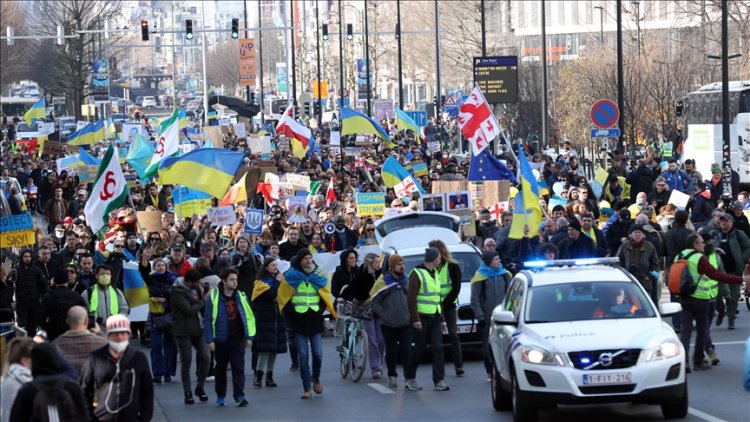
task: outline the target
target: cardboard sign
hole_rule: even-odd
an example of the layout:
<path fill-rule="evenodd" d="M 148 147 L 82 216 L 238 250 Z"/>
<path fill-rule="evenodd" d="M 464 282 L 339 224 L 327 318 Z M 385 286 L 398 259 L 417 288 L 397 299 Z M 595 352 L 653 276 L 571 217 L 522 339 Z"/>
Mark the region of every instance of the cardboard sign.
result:
<path fill-rule="evenodd" d="M 380 216 L 384 215 L 385 211 L 385 192 L 375 192 L 371 193 L 356 193 L 357 213 L 361 216 L 367 216 L 371 215 Z"/>
<path fill-rule="evenodd" d="M 310 177 L 306 175 L 291 173 L 286 173 L 284 176 L 285 180 L 284 181 L 291 184 L 294 187 L 303 190 L 307 190 L 310 185 Z"/>
<path fill-rule="evenodd" d="M 238 138 L 246 138 L 247 136 L 247 129 L 244 123 L 239 123 L 235 125 L 235 131 Z"/>
<path fill-rule="evenodd" d="M 162 211 L 137 211 L 137 218 L 138 224 L 142 234 L 156 231 L 157 232 L 162 229 Z"/>
<path fill-rule="evenodd" d="M 260 235 L 263 229 L 264 211 L 259 209 L 251 209 L 246 210 L 245 220 L 244 227 L 244 233 L 251 234 Z"/>
<path fill-rule="evenodd" d="M 32 230 L 24 230 L 20 231 L 4 232 L 0 233 L 0 244 L 3 248 L 10 247 L 18 247 L 32 245 L 36 243 L 35 232 L 32 228 Z"/>
<path fill-rule="evenodd" d="M 306 222 L 307 210 L 306 196 L 294 196 L 287 199 L 288 218 L 288 222 L 293 223 L 302 223 Z"/>
<path fill-rule="evenodd" d="M 60 156 L 65 153 L 65 144 L 61 142 L 48 140 L 44 142 L 43 153 L 51 155 L 55 155 Z"/>
<path fill-rule="evenodd" d="M 205 126 L 204 131 L 206 138 L 211 138 L 214 148 L 224 148 L 223 138 L 224 139 L 222 131 L 220 126 Z"/>
<path fill-rule="evenodd" d="M 429 141 L 431 142 L 427 142 L 427 149 L 433 154 L 440 151 L 441 150 L 439 141 Z"/>
<path fill-rule="evenodd" d="M 4 233 L 16 231 L 29 230 L 33 229 L 33 222 L 31 214 L 21 214 L 17 215 L 12 215 L 0 217 L 0 232 Z"/>
<path fill-rule="evenodd" d="M 236 221 L 236 217 L 233 206 L 229 205 L 230 206 L 226 206 L 215 208 L 209 208 L 207 215 L 210 221 L 212 227 L 226 225 L 233 225 Z"/>
<path fill-rule="evenodd" d="M 677 190 L 672 190 L 669 198 L 668 203 L 676 206 L 680 210 L 685 210 L 690 199 L 690 196 L 684 193 Z"/>

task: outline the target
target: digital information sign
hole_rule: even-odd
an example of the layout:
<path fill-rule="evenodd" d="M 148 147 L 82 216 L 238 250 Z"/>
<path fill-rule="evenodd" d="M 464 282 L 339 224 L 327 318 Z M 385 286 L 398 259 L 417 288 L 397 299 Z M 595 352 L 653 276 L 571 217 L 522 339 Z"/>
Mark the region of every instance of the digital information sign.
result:
<path fill-rule="evenodd" d="M 496 56 L 494 57 L 475 57 L 473 66 L 474 76 L 474 82 L 479 84 L 481 90 L 489 104 L 510 103 L 518 103 L 518 56 Z"/>

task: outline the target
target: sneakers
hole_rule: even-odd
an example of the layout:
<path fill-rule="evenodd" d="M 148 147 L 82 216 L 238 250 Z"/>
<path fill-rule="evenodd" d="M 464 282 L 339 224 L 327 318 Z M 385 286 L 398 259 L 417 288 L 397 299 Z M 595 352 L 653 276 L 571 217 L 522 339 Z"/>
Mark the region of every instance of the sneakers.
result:
<path fill-rule="evenodd" d="M 247 400 L 244 396 L 241 396 L 237 401 L 237 407 L 245 407 L 249 404 Z"/>
<path fill-rule="evenodd" d="M 486 377 L 487 382 L 491 382 L 492 380 L 492 373 L 488 373 L 487 372 Z"/>
<path fill-rule="evenodd" d="M 382 371 L 378 370 L 374 370 L 373 373 L 372 378 L 375 379 L 380 379 L 382 376 Z"/>
<path fill-rule="evenodd" d="M 717 365 L 721 362 L 720 361 L 716 352 L 714 348 L 708 348 L 707 353 L 708 353 L 708 357 L 711 364 L 712 365 Z"/>
<path fill-rule="evenodd" d="M 319 380 L 314 380 L 313 383 L 313 389 L 316 394 L 322 394 L 323 392 L 323 387 Z"/>
<path fill-rule="evenodd" d="M 204 381 L 207 382 L 215 382 L 215 376 L 207 376 L 206 380 Z"/>
<path fill-rule="evenodd" d="M 434 389 L 436 391 L 446 391 L 450 390 L 450 387 L 442 380 L 435 384 Z"/>
<path fill-rule="evenodd" d="M 216 401 L 216 405 L 220 407 L 224 407 L 226 406 L 225 399 L 224 397 L 217 397 Z"/>
<path fill-rule="evenodd" d="M 188 392 L 189 393 L 185 393 L 184 398 L 184 403 L 187 405 L 191 405 L 195 404 L 195 401 L 193 397 L 192 393 Z"/>
<path fill-rule="evenodd" d="M 209 398 L 205 391 L 203 387 L 197 387 L 195 390 L 195 394 L 200 400 L 202 402 L 208 401 Z"/>
<path fill-rule="evenodd" d="M 716 321 L 716 326 L 721 326 L 722 323 L 726 314 L 725 310 L 723 309 L 722 309 L 718 311 L 718 313 Z"/>
<path fill-rule="evenodd" d="M 398 384 L 397 377 L 393 376 L 389 376 L 388 379 L 388 387 L 393 388 L 399 387 L 398 386 Z"/>
<path fill-rule="evenodd" d="M 734 319 L 729 319 L 728 322 L 728 329 L 730 330 L 734 330 L 735 328 L 735 324 Z"/>
<path fill-rule="evenodd" d="M 463 377 L 465 373 L 464 369 L 461 367 L 457 367 L 455 370 L 456 376 L 459 377 Z"/>
<path fill-rule="evenodd" d="M 164 383 L 171 383 L 172 381 L 172 377 L 168 375 L 167 375 L 165 376 L 164 377 Z"/>
<path fill-rule="evenodd" d="M 407 389 L 414 391 L 418 391 L 422 390 L 422 388 L 417 382 L 415 379 L 407 379 L 405 384 Z"/>
<path fill-rule="evenodd" d="M 302 395 L 300 398 L 304 400 L 309 399 L 312 397 L 312 390 L 306 390 Z"/>
<path fill-rule="evenodd" d="M 289 369 L 289 371 L 294 372 L 298 370 L 298 365 L 292 364 Z"/>
<path fill-rule="evenodd" d="M 709 363 L 705 362 L 702 362 L 698 363 L 694 363 L 693 368 L 693 370 L 697 371 L 710 370 L 712 369 L 712 367 Z"/>
<path fill-rule="evenodd" d="M 153 385 L 154 384 L 158 385 L 162 384 L 162 377 L 158 376 L 156 376 L 152 378 Z"/>

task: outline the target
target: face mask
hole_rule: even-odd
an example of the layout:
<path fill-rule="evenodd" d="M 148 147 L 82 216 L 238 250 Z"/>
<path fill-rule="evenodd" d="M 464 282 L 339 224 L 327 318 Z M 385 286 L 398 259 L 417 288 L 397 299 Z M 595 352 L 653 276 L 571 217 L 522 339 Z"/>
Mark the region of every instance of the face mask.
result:
<path fill-rule="evenodd" d="M 55 237 L 58 239 L 60 239 L 64 237 L 64 233 L 55 233 Z"/>
<path fill-rule="evenodd" d="M 128 347 L 129 343 L 129 341 L 118 342 L 112 341 L 110 340 L 108 343 L 110 348 L 119 353 L 123 351 Z"/>
<path fill-rule="evenodd" d="M 638 205 L 642 205 L 643 203 L 643 198 L 641 197 L 637 197 L 636 200 L 636 204 Z"/>
<path fill-rule="evenodd" d="M 103 274 L 98 277 L 98 283 L 103 286 L 109 286 L 111 282 L 111 275 L 105 274 Z"/>

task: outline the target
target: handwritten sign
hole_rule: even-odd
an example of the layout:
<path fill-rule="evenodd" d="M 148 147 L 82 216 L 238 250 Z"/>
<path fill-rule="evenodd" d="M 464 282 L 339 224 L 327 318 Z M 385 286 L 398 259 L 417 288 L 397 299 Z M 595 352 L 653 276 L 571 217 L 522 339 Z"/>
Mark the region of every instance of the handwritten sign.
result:
<path fill-rule="evenodd" d="M 288 220 L 291 223 L 304 223 L 306 220 L 306 204 L 306 197 L 302 196 L 295 196 L 287 198 Z"/>
<path fill-rule="evenodd" d="M 229 206 L 218 207 L 209 209 L 207 214 L 212 226 L 231 225 L 235 224 L 236 218 L 233 206 L 229 205 Z"/>
<path fill-rule="evenodd" d="M 308 189 L 310 185 L 310 177 L 306 175 L 297 174 L 293 173 L 286 173 L 284 176 L 286 182 L 290 184 L 294 187 L 304 190 Z"/>
<path fill-rule="evenodd" d="M 371 215 L 382 216 L 385 212 L 385 192 L 375 192 L 373 193 L 356 193 L 357 211 L 360 216 L 367 216 Z"/>

